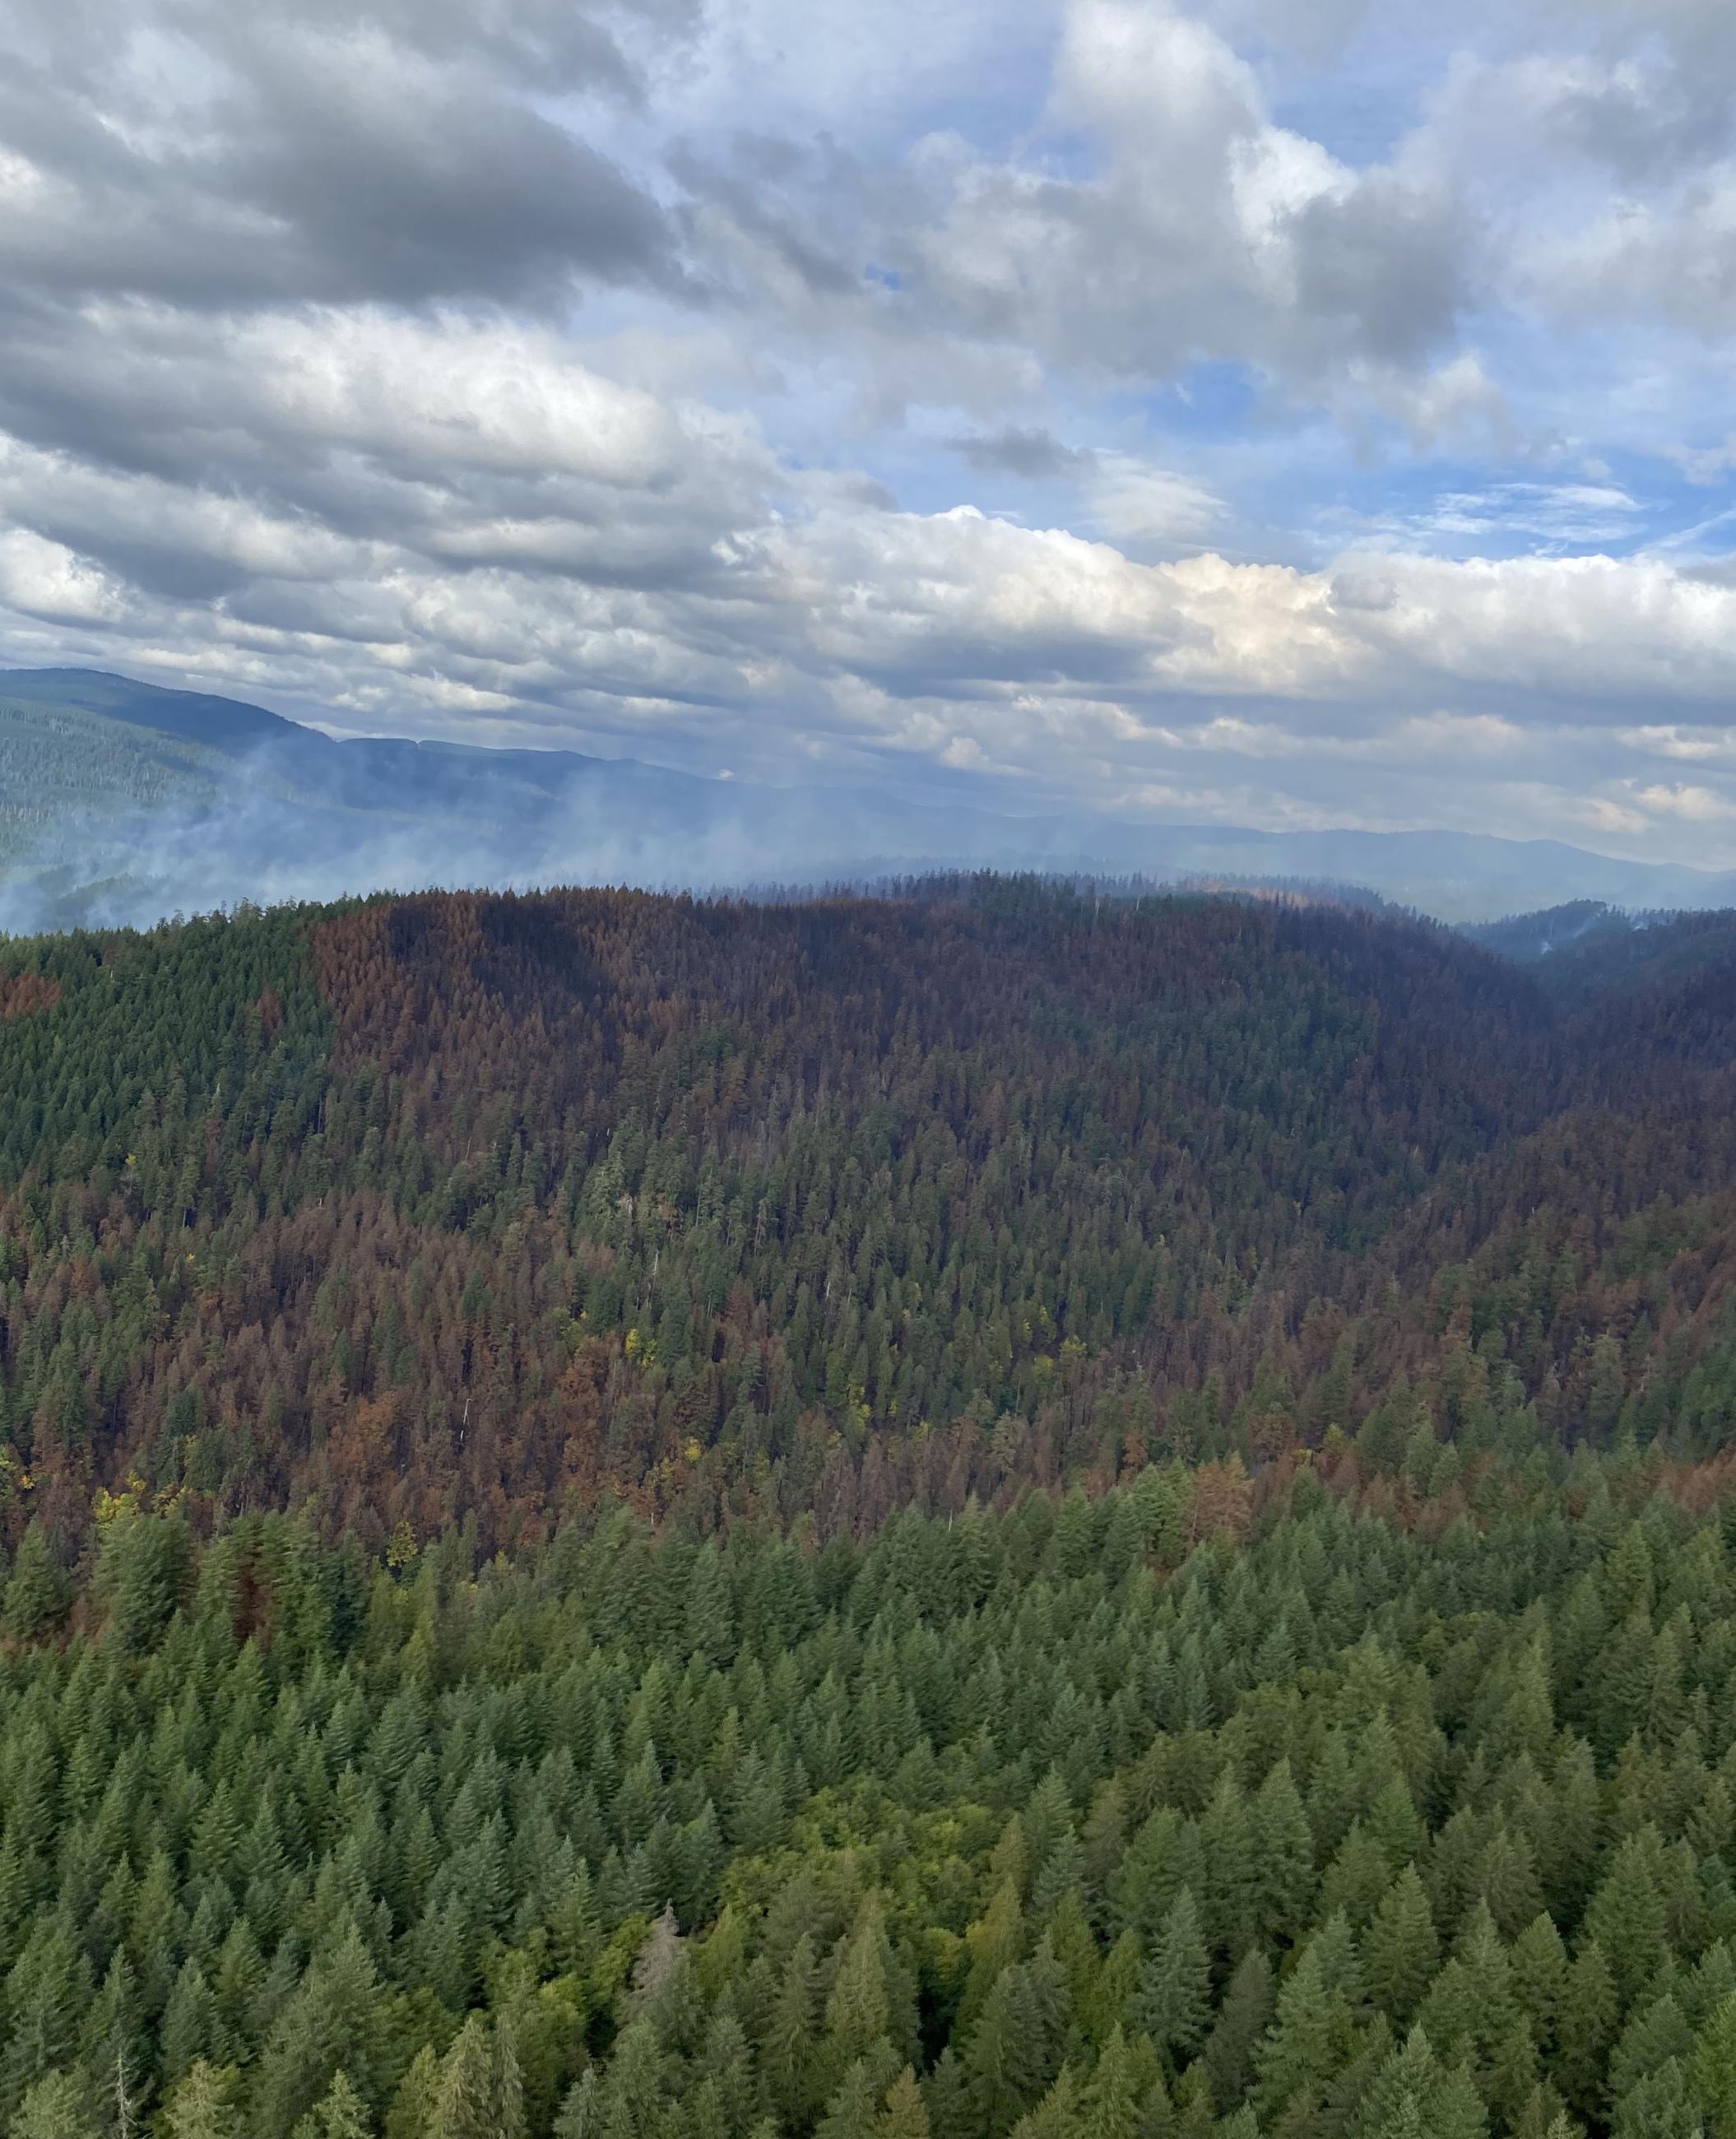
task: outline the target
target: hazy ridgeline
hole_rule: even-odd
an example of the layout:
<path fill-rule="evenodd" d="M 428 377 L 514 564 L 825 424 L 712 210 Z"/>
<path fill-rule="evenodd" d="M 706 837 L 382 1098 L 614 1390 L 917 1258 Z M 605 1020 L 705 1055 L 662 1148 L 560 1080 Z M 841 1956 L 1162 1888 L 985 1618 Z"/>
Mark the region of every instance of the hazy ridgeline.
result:
<path fill-rule="evenodd" d="M 1559 844 L 1444 832 L 1267 832 L 1224 825 L 1147 824 L 1056 805 L 996 811 L 980 788 L 941 780 L 898 794 L 859 776 L 845 784 L 772 786 L 556 750 L 477 747 L 370 737 L 340 740 L 255 706 L 83 670 L 0 671 L 0 928 L 15 933 L 78 926 L 148 926 L 172 913 L 411 888 L 626 884 L 687 888 L 878 879 L 939 869 L 1033 870 L 1162 882 L 1328 882 L 1455 921 L 1479 921 L 1577 900 L 1641 909 L 1712 908 L 1736 903 L 1736 878 L 1682 865 L 1628 863 Z"/>

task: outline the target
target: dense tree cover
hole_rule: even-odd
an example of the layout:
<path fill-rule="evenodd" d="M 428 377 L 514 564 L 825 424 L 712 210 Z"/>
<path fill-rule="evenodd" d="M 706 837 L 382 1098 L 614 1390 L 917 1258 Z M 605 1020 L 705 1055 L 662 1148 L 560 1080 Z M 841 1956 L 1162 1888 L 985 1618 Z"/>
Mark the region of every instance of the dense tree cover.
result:
<path fill-rule="evenodd" d="M 191 742 L 138 729 L 75 707 L 39 704 L 17 698 L 0 678 L 0 863 L 12 860 L 22 833 L 39 831 L 68 814 L 169 805 L 193 808 L 213 800 L 225 770 L 218 759 Z"/>
<path fill-rule="evenodd" d="M 283 1517 L 244 1518 L 201 1548 L 180 1518 L 105 1501 L 72 1639 L 31 1639 L 64 1603 L 32 1530 L 7 1576 L 0 1670 L 0 2131 L 56 2139 L 151 2129 L 175 2139 L 1005 2139 L 1714 2138 L 1735 2130 L 1736 1505 L 1654 1456 L 1565 1455 L 1543 1439 L 1478 1466 L 1467 1510 L 1463 1451 L 1434 1439 L 1407 1450 L 1404 1517 L 1378 1513 L 1351 1464 L 1151 1466 L 1103 1497 L 1029 1495 L 1005 1515 L 897 1515 L 867 1545 L 739 1528 L 720 1544 L 614 1511 L 477 1572 L 459 1533 L 392 1569 Z"/>
<path fill-rule="evenodd" d="M 1487 951 L 1395 918 L 1280 902 L 1130 897 L 995 881 L 746 906 L 611 893 L 387 900 L 0 945 L 0 2139 L 1736 2139 L 1736 984 L 1707 959 L 1565 1009 Z"/>
<path fill-rule="evenodd" d="M 1031 1481 L 1108 1481 L 1156 1455 L 1270 1461 L 1339 1427 L 1367 1474 L 1391 1476 L 1419 1422 L 1480 1449 L 1525 1405 L 1566 1442 L 1631 1434 L 1689 1460 L 1721 1446 L 1736 1395 L 1736 1329 L 1726 1294 L 1736 1200 L 1736 985 L 1712 967 L 1566 1015 L 1512 967 L 1440 930 L 1367 913 L 1215 898 L 1100 898 L 1025 881 L 932 884 L 906 898 L 747 906 L 618 893 L 422 897 L 0 945 L 0 1519 L 14 1544 L 36 1512 L 62 1546 L 78 1543 L 98 1486 L 174 1502 L 198 1530 L 249 1508 L 308 1505 L 325 1532 L 407 1549 L 472 1515 L 484 1548 L 543 1536 L 552 1517 L 612 1486 L 708 1525 L 745 1515 L 863 1530 L 905 1503 L 953 1510 Z"/>

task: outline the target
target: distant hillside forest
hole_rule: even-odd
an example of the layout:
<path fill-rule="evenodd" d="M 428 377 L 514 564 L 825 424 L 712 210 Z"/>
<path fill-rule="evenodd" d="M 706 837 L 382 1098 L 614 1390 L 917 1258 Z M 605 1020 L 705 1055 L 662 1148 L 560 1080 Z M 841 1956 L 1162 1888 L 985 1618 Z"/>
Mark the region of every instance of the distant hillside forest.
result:
<path fill-rule="evenodd" d="M 485 1551 L 544 1539 L 559 1517 L 614 1494 L 651 1520 L 815 1519 L 821 1536 L 865 1535 L 900 1505 L 955 1514 L 1034 1485 L 1103 1487 L 1153 1459 L 1239 1461 L 1253 1477 L 1309 1456 L 1399 1493 L 1418 1438 L 1451 1438 L 1466 1466 L 1540 1432 L 1565 1450 L 1628 1440 L 1690 1464 L 1718 1458 L 1736 1407 L 1736 957 L 1558 1009 L 1528 974 L 1439 928 L 1322 906 L 1155 897 L 1110 903 L 1027 879 L 932 884 L 901 898 L 757 907 L 620 892 L 422 896 L 0 944 L 0 1519 L 15 1543 L 33 1515 L 76 1541 L 100 1486 L 174 1505 L 197 1530 L 250 1509 L 303 1510 L 322 1534 L 408 1549 L 457 1524 Z"/>
<path fill-rule="evenodd" d="M 1731 2139 L 1736 2113 L 1736 967 L 1704 927 L 1660 922 L 1571 991 L 1440 928 L 1294 898 L 1125 896 L 990 878 L 906 885 L 899 895 L 754 905 L 616 892 L 422 896 L 0 943 L 0 2132 L 4 2139 Z"/>

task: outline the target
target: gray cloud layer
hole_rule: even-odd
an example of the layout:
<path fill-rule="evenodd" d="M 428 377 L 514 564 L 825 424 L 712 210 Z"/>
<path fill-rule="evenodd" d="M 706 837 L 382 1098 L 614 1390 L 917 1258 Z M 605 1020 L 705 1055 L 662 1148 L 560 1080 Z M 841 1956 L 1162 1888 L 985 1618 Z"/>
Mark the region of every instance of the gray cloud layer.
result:
<path fill-rule="evenodd" d="M 368 0 L 365 5 L 27 0 L 8 12 L 0 82 L 0 651 L 16 663 L 72 658 L 227 688 L 347 728 L 597 746 L 717 771 L 879 776 L 1145 815 L 1300 825 L 1441 822 L 1736 861 L 1736 609 L 1719 489 L 1736 464 L 1736 412 L 1710 379 L 1736 313 L 1736 41 L 1724 4 L 1473 10 L 1450 46 L 1421 7 L 1065 0 L 1050 13 L 962 3 L 911 63 L 902 17 L 768 0 L 575 8 L 563 0 Z M 1335 117 L 1325 69 L 1402 110 L 1375 143 Z M 1702 524 L 1646 548 L 1646 470 Z M 1233 418 L 1198 404 L 1219 379 L 1241 396 Z"/>

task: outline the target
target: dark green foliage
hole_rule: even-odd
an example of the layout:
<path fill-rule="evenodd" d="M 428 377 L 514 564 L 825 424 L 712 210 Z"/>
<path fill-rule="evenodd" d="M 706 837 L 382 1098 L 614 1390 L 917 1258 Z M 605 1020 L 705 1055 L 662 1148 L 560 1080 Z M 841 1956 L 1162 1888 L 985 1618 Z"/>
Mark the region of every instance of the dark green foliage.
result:
<path fill-rule="evenodd" d="M 0 1631 L 12 1640 L 29 1641 L 44 1635 L 59 1625 L 71 1607 L 74 1589 L 72 1580 L 57 1562 L 42 1523 L 37 1520 L 26 1530 L 0 1604 Z"/>

